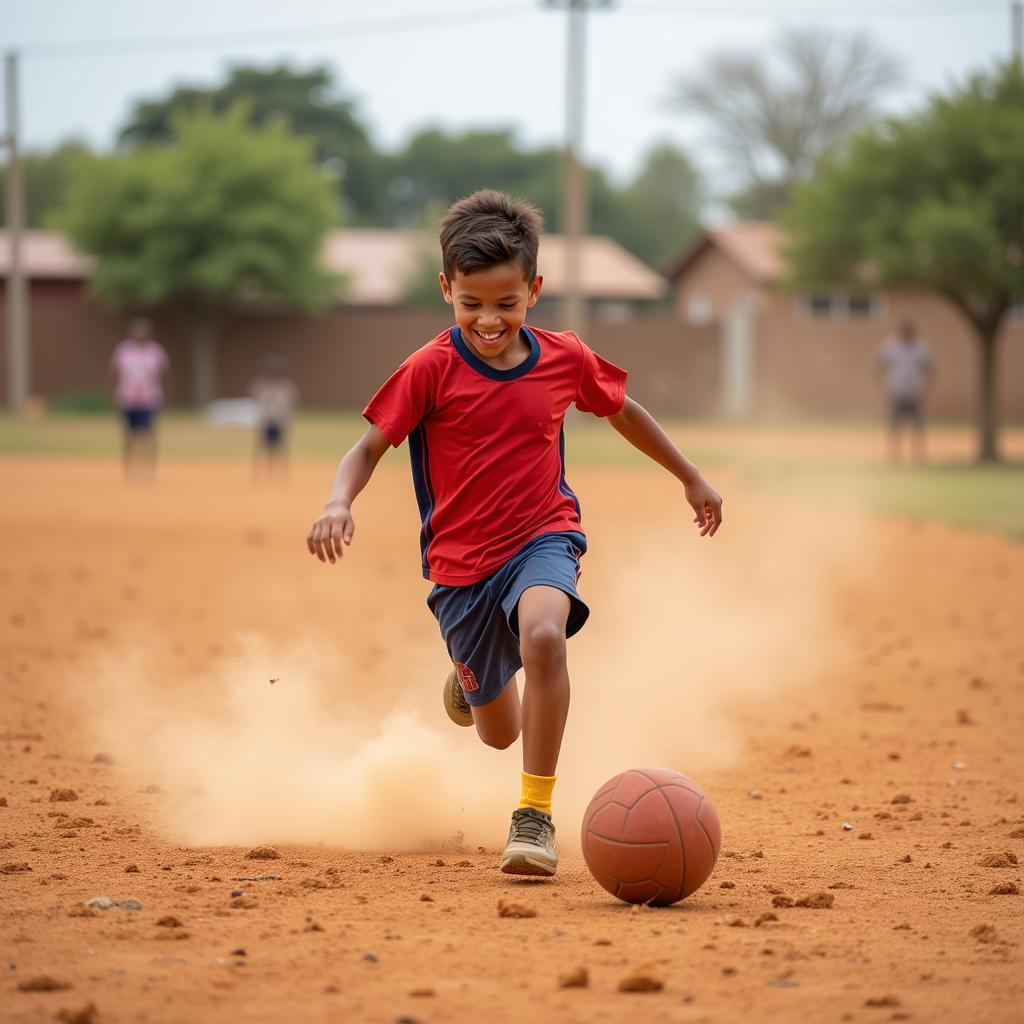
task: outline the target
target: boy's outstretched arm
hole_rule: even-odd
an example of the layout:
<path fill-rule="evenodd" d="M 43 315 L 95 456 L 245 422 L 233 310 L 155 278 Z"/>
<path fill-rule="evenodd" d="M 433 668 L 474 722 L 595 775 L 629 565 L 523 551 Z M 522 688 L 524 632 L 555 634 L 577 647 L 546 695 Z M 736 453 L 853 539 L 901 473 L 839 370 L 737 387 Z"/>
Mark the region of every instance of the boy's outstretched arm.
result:
<path fill-rule="evenodd" d="M 333 563 L 343 555 L 342 544 L 351 544 L 355 526 L 351 511 L 352 502 L 368 483 L 381 457 L 390 446 L 390 442 L 378 427 L 372 424 L 363 436 L 342 459 L 335 475 L 331 496 L 322 515 L 314 522 L 307 536 L 308 551 L 324 562 Z"/>
<path fill-rule="evenodd" d="M 651 415 L 640 405 L 627 396 L 621 411 L 608 417 L 608 422 L 632 445 L 674 475 L 684 486 L 686 498 L 696 514 L 694 521 L 700 529 L 700 536 L 714 535 L 722 522 L 722 498 L 708 483 L 693 464 L 689 461 L 669 438 Z"/>

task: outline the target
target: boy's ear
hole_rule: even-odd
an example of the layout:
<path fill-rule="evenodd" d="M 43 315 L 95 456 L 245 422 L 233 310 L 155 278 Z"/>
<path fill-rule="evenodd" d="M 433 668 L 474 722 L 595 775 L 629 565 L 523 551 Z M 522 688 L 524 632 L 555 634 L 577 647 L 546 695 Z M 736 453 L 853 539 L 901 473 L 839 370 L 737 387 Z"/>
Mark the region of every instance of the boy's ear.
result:
<path fill-rule="evenodd" d="M 443 294 L 444 300 L 447 304 L 453 304 L 453 300 L 450 285 L 444 273 L 442 271 L 438 276 L 439 283 Z"/>
<path fill-rule="evenodd" d="M 543 279 L 542 275 L 537 275 L 531 285 L 528 300 L 528 308 L 535 306 L 542 289 Z"/>

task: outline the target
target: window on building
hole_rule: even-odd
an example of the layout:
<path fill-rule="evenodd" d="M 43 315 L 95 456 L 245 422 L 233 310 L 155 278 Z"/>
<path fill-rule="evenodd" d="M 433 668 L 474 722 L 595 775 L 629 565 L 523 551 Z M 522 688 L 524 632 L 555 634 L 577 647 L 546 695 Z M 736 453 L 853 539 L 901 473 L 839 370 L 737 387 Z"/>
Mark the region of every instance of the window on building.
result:
<path fill-rule="evenodd" d="M 841 321 L 872 319 L 879 315 L 880 302 L 878 295 L 870 293 L 855 293 L 839 291 L 830 292 L 814 292 L 804 295 L 800 305 L 804 316 L 814 319 L 825 319 Z"/>
<path fill-rule="evenodd" d="M 687 316 L 690 323 L 695 326 L 707 326 L 713 321 L 713 305 L 710 297 L 702 293 L 693 293 L 688 297 L 687 310 Z"/>

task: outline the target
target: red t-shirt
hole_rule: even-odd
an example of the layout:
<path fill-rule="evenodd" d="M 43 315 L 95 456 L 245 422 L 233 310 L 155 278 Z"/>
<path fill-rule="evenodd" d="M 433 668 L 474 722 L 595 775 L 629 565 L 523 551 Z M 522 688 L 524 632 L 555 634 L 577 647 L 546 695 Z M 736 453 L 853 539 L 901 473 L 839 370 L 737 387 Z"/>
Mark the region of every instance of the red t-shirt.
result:
<path fill-rule="evenodd" d="M 569 405 L 603 418 L 619 411 L 624 403 L 627 372 L 592 352 L 573 332 L 557 333 L 524 326 L 523 333 L 532 350 L 523 363 L 509 370 L 494 369 L 477 355 L 453 326 L 408 357 L 371 400 L 363 414 L 397 447 L 408 436 L 414 484 L 422 522 L 421 547 L 424 577 L 437 583 L 453 586 L 471 585 L 493 573 L 531 539 L 543 533 L 580 529 L 580 505 L 565 479 L 563 418 Z"/>

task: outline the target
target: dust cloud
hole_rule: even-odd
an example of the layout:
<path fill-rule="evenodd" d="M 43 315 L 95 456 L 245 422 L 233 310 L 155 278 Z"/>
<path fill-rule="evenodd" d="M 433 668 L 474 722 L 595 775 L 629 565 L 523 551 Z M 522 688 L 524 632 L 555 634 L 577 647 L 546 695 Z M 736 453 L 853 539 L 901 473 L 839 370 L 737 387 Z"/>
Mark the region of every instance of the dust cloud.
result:
<path fill-rule="evenodd" d="M 370 624 L 343 644 L 306 642 L 296 647 L 253 635 L 187 686 L 161 675 L 161 659 L 151 643 L 139 642 L 93 666 L 93 707 L 103 706 L 102 716 L 87 712 L 96 741 L 139 786 L 153 781 L 165 791 L 163 829 L 171 840 L 187 845 L 319 843 L 350 849 L 402 851 L 500 848 L 518 795 L 519 747 L 500 752 L 482 746 L 473 730 L 451 726 L 439 705 L 441 679 L 409 668 L 408 681 L 386 711 L 361 698 L 358 646 L 380 641 Z M 577 846 L 576 827 L 589 797 L 608 777 L 629 767 L 660 764 L 691 774 L 715 796 L 706 776 L 731 764 L 742 754 L 752 711 L 782 701 L 797 687 L 816 686 L 826 696 L 831 672 L 848 654 L 841 607 L 844 593 L 885 554 L 876 551 L 861 519 L 851 513 L 819 519 L 765 500 L 747 502 L 713 541 L 682 540 L 678 512 L 594 544 L 585 560 L 581 591 L 594 610 L 590 624 L 569 645 L 573 700 L 555 795 L 555 813 L 563 849 Z"/>

